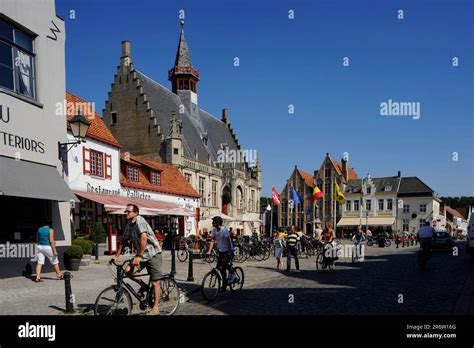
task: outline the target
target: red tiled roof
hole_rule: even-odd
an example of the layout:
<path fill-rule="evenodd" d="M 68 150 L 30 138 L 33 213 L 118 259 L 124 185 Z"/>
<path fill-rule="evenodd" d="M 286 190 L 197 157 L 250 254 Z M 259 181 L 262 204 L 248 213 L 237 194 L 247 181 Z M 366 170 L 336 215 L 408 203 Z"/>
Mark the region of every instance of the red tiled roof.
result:
<path fill-rule="evenodd" d="M 450 213 L 451 215 L 464 219 L 464 218 L 457 210 L 452 208 L 448 206 L 446 206 L 446 211 Z"/>
<path fill-rule="evenodd" d="M 121 146 L 112 134 L 105 124 L 100 116 L 94 111 L 92 107 L 87 107 L 80 110 L 82 115 L 91 123 L 87 133 L 87 137 L 98 140 L 105 143 L 118 147 L 122 147 Z M 77 106 L 87 104 L 91 105 L 90 103 L 75 95 L 69 92 L 66 92 L 66 96 L 67 108 L 66 107 L 67 120 L 72 119 L 79 111 Z M 67 129 L 70 129 L 69 125 Z"/>
<path fill-rule="evenodd" d="M 332 160 L 332 162 L 336 169 L 339 175 L 343 175 L 342 164 L 335 160 Z M 352 180 L 358 179 L 358 177 L 356 173 L 353 168 L 349 167 L 348 170 L 349 178 L 347 179 Z"/>
<path fill-rule="evenodd" d="M 129 156 L 129 161 L 126 160 L 126 155 L 121 153 L 121 170 L 120 181 L 122 186 L 147 190 L 155 192 L 199 198 L 200 196 L 186 180 L 179 170 L 173 165 L 161 163 L 156 161 L 147 159 L 141 156 Z M 126 176 L 126 164 L 130 164 L 138 166 L 142 168 L 139 172 L 139 182 L 133 182 L 128 180 Z M 161 172 L 160 179 L 160 185 L 154 185 L 150 182 L 149 173 L 149 169 Z M 147 168 L 144 171 L 143 168 Z"/>
<path fill-rule="evenodd" d="M 312 175 L 305 172 L 299 169 L 298 170 L 299 174 L 301 175 L 305 182 L 307 186 L 311 187 L 315 187 L 314 186 L 313 176 Z"/>

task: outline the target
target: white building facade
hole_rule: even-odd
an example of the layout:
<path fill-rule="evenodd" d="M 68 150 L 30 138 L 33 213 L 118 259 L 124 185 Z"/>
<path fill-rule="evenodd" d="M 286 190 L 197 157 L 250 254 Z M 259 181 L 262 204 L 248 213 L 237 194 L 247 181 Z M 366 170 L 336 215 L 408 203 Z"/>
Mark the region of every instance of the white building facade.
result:
<path fill-rule="evenodd" d="M 67 176 L 63 169 L 58 143 L 66 143 L 66 119 L 56 106 L 64 100 L 65 88 L 65 30 L 64 21 L 56 16 L 54 0 L 35 1 L 21 0 L 0 0 L 1 15 L 0 22 L 0 209 L 14 211 L 14 216 L 4 225 L 0 234 L 0 243 L 35 243 L 37 229 L 51 219 L 59 251 L 70 243 L 70 202 L 76 199 L 66 184 Z M 29 261 L 18 257 L 0 270 L 0 277 L 7 273 L 18 275 Z"/>

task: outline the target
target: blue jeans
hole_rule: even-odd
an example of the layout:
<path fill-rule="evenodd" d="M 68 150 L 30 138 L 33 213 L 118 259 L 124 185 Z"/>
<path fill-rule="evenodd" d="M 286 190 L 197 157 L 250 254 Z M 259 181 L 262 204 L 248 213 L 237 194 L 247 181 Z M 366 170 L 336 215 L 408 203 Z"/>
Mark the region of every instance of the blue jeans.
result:
<path fill-rule="evenodd" d="M 287 256 L 287 271 L 290 271 L 291 267 L 291 260 L 292 254 L 295 259 L 295 265 L 297 270 L 299 270 L 299 260 L 297 254 L 297 250 L 295 246 L 291 246 L 287 248 L 288 255 Z"/>

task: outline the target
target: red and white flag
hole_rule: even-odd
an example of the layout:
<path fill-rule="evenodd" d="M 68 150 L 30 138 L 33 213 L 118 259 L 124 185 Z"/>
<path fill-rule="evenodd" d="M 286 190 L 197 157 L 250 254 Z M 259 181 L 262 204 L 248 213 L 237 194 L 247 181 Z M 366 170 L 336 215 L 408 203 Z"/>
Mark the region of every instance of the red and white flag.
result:
<path fill-rule="evenodd" d="M 281 205 L 281 198 L 277 191 L 275 187 L 272 187 L 272 200 L 274 204 L 278 206 Z"/>

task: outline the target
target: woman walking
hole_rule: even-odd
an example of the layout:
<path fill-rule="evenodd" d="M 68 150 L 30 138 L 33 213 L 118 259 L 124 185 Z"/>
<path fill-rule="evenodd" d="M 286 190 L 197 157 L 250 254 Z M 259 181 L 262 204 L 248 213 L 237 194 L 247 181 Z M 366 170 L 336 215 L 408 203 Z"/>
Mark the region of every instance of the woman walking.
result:
<path fill-rule="evenodd" d="M 278 270 L 282 267 L 282 263 L 281 259 L 283 254 L 283 243 L 282 239 L 284 238 L 282 236 L 279 232 L 275 238 L 274 237 L 275 256 L 277 261 L 277 265 L 276 269 Z"/>
<path fill-rule="evenodd" d="M 60 271 L 59 266 L 58 254 L 54 238 L 54 230 L 50 226 L 52 221 L 46 221 L 46 224 L 42 227 L 38 229 L 37 237 L 38 247 L 37 257 L 36 274 L 35 282 L 42 282 L 41 275 L 41 269 L 45 262 L 45 258 L 48 258 L 49 262 L 53 265 L 56 275 L 57 280 L 64 279 Z"/>

